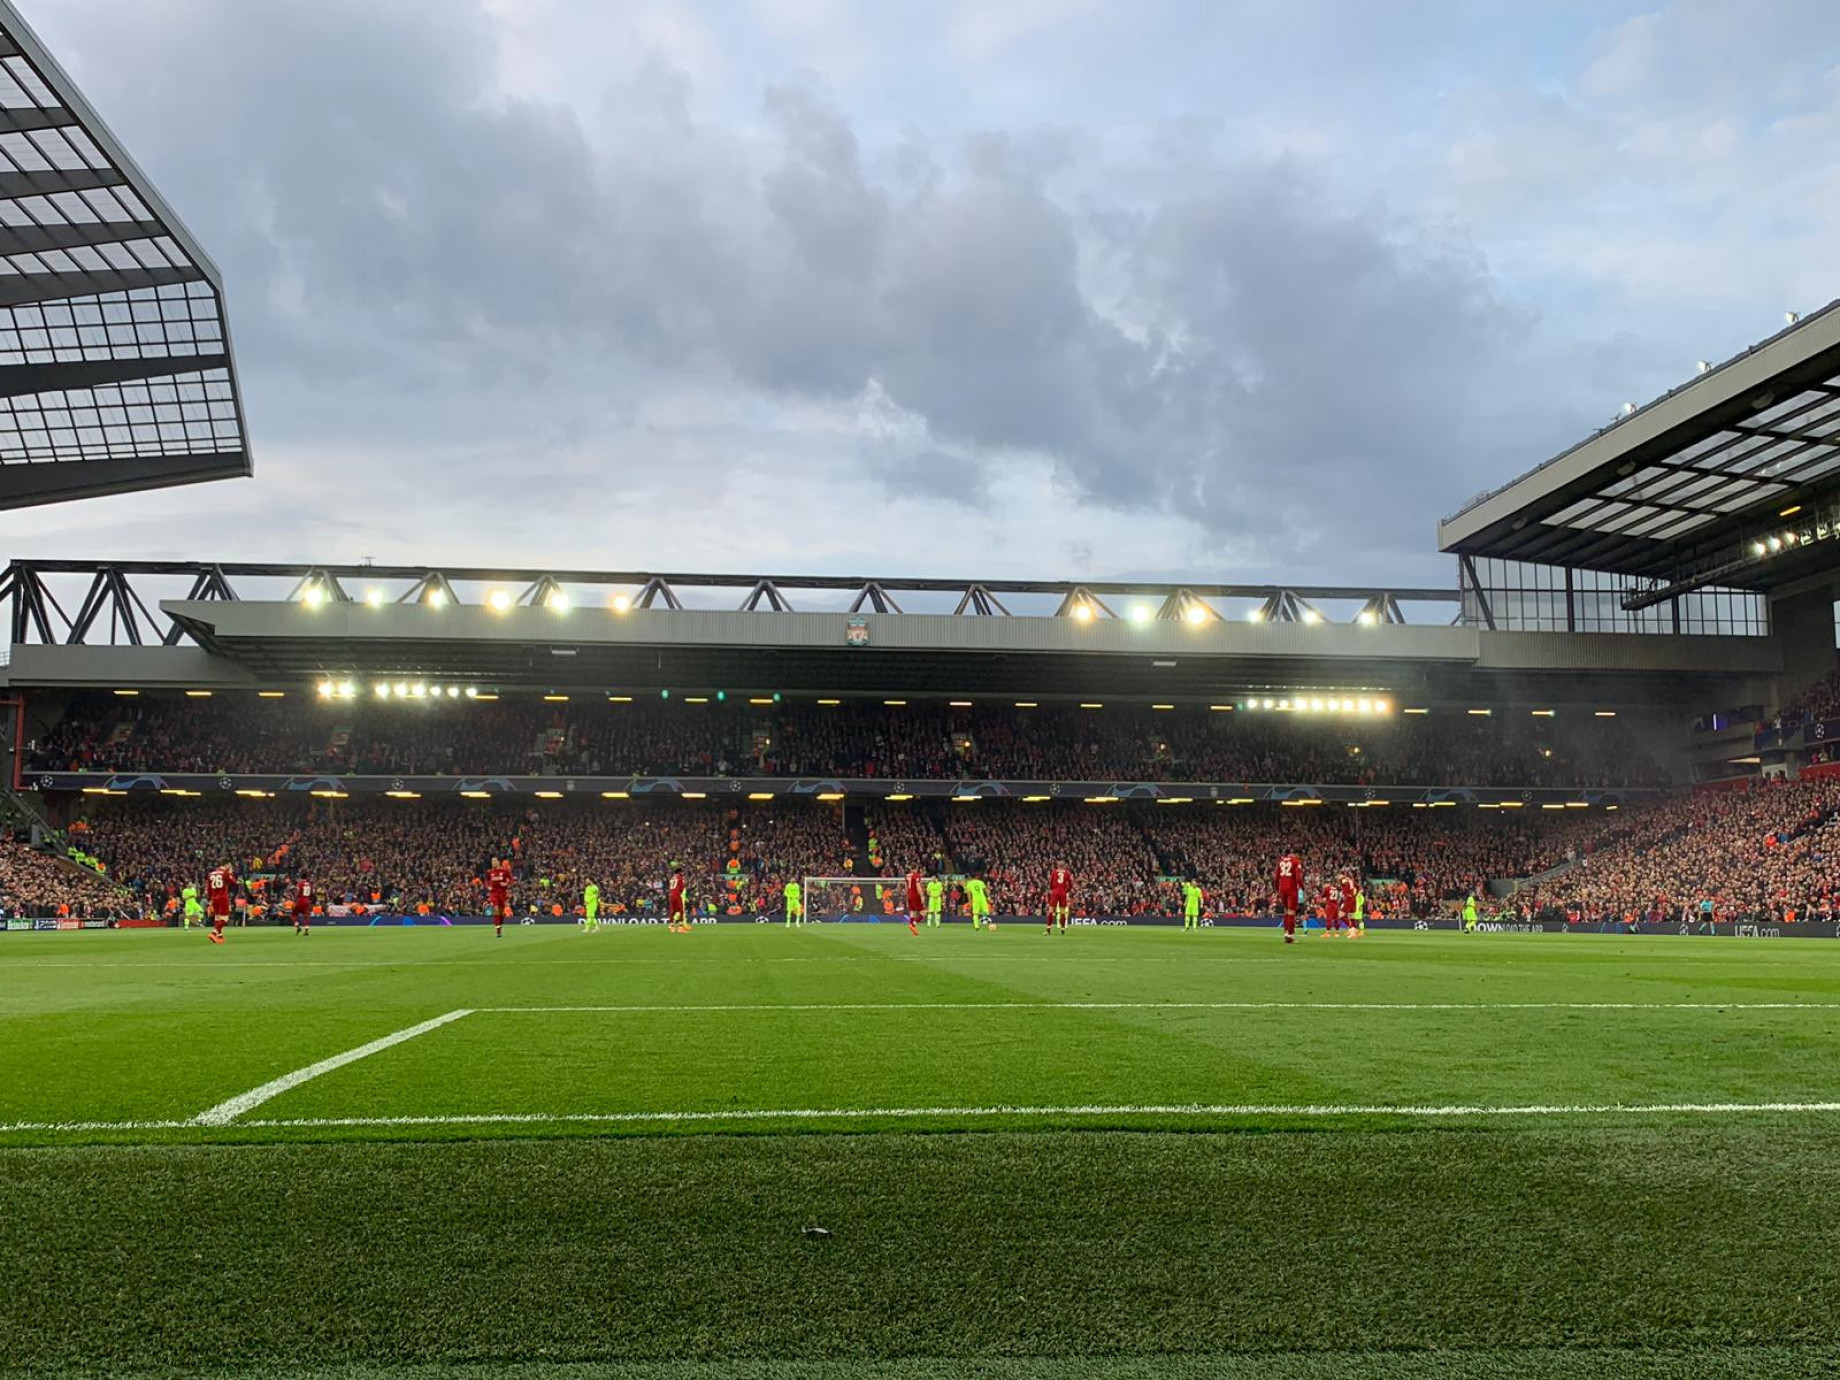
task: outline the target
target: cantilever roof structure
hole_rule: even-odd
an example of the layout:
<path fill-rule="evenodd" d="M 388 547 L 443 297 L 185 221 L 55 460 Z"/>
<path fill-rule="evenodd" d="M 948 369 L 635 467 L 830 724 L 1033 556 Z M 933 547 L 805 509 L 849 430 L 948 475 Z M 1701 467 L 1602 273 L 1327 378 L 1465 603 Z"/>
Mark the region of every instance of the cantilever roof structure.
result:
<path fill-rule="evenodd" d="M 219 275 L 207 255 L 7 0 L 0 0 L 0 509 L 248 475 L 251 466 Z"/>
<path fill-rule="evenodd" d="M 1656 594 L 1711 585 L 1766 590 L 1834 562 L 1830 545 L 1840 533 L 1828 512 L 1840 495 L 1840 302 L 1835 302 L 1637 410 L 1515 481 L 1481 497 L 1439 525 L 1440 548 L 1465 555 L 1624 573 L 1655 582 Z"/>

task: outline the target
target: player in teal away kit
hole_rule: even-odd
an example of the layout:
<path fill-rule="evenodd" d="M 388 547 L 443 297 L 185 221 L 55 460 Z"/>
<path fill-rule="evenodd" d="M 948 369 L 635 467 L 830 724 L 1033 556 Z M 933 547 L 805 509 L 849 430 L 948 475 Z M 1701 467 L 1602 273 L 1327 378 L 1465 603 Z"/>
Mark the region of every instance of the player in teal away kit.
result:
<path fill-rule="evenodd" d="M 928 927 L 939 927 L 942 921 L 944 887 L 941 879 L 930 877 L 925 886 L 925 905 L 926 923 Z"/>
<path fill-rule="evenodd" d="M 1192 878 L 1182 882 L 1184 929 L 1198 929 L 1203 891 Z"/>
<path fill-rule="evenodd" d="M 784 923 L 786 927 L 802 926 L 805 920 L 803 904 L 802 888 L 798 880 L 789 880 L 784 887 Z"/>
<path fill-rule="evenodd" d="M 974 930 L 985 927 L 994 928 L 994 923 L 990 918 L 990 906 L 985 879 L 972 877 L 965 881 L 965 888 L 970 907 L 971 923 Z"/>
<path fill-rule="evenodd" d="M 597 931 L 600 926 L 601 893 L 597 884 L 591 881 L 584 887 L 583 898 L 583 929 L 588 932 Z"/>

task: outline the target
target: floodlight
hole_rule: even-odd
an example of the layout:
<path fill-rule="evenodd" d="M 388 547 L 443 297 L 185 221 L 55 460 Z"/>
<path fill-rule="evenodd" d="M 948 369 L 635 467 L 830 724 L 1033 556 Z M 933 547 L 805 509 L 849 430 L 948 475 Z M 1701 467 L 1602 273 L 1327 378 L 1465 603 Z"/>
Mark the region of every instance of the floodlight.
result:
<path fill-rule="evenodd" d="M 493 590 L 488 597 L 488 605 L 496 612 L 505 612 L 512 606 L 512 596 L 506 590 Z"/>
<path fill-rule="evenodd" d="M 371 608 L 380 608 L 384 602 L 384 596 L 382 591 L 378 589 L 369 589 L 365 595 L 365 601 Z"/>
<path fill-rule="evenodd" d="M 1362 626 L 1373 626 L 1377 622 L 1377 618 L 1374 612 L 1370 610 L 1364 610 L 1359 614 L 1358 621 Z"/>
<path fill-rule="evenodd" d="M 1307 609 L 1303 611 L 1302 620 L 1304 623 L 1313 625 L 1321 622 L 1321 615 L 1316 609 Z"/>
<path fill-rule="evenodd" d="M 389 684 L 384 682 L 376 682 L 373 687 L 373 692 L 376 698 L 383 699 L 389 699 L 391 692 L 391 688 Z"/>
<path fill-rule="evenodd" d="M 546 602 L 548 607 L 553 611 L 559 613 L 567 612 L 570 606 L 570 601 L 566 593 L 560 590 L 554 590 L 548 596 Z"/>
<path fill-rule="evenodd" d="M 1199 625 L 1208 619 L 1209 613 L 1205 606 L 1198 604 L 1190 604 L 1185 613 L 1185 618 L 1190 625 Z"/>
<path fill-rule="evenodd" d="M 317 582 L 307 585 L 301 600 L 310 607 L 317 608 L 325 602 L 327 597 L 326 591 L 322 585 Z"/>
<path fill-rule="evenodd" d="M 613 611 L 617 614 L 624 614 L 631 609 L 631 600 L 629 596 L 623 593 L 615 596 L 612 601 Z"/>
<path fill-rule="evenodd" d="M 1148 622 L 1152 616 L 1152 611 L 1146 604 L 1134 604 L 1130 611 L 1130 618 L 1132 622 L 1140 624 Z"/>
<path fill-rule="evenodd" d="M 1075 605 L 1071 611 L 1071 615 L 1076 621 L 1087 622 L 1093 618 L 1093 610 L 1089 605 L 1081 603 Z"/>
<path fill-rule="evenodd" d="M 444 590 L 436 588 L 429 591 L 426 601 L 430 607 L 439 608 L 444 606 L 447 601 L 447 597 Z"/>

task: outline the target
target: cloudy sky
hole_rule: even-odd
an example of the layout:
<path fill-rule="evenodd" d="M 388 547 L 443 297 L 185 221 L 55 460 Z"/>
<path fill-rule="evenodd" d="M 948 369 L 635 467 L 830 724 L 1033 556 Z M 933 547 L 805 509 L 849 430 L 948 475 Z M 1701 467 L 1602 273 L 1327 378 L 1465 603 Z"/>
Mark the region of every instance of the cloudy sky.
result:
<path fill-rule="evenodd" d="M 1195 578 L 1453 583 L 1434 547 L 1434 520 L 1640 402 L 1840 293 L 1840 39 L 1829 0 L 1541 0 L 1131 0 L 20 0 L 26 15 L 217 260 L 225 278 L 258 462 L 255 479 L 0 518 L 5 553 L 499 561 L 544 566 L 1062 577 L 1181 573 Z"/>

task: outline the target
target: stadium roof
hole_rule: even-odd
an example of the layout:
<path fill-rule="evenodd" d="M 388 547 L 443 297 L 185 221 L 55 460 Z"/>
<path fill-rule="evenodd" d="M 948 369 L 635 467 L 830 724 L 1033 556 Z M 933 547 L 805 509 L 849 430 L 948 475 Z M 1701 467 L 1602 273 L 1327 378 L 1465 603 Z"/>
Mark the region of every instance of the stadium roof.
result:
<path fill-rule="evenodd" d="M 1640 408 L 1513 482 L 1480 497 L 1439 525 L 1439 544 L 1447 552 L 1624 573 L 1655 581 L 1662 597 L 1710 584 L 1764 591 L 1833 562 L 1825 545 L 1840 533 L 1826 513 L 1840 498 L 1840 302 L 1835 302 Z"/>
<path fill-rule="evenodd" d="M 835 577 L 141 562 L 17 561 L 0 582 L 12 629 L 6 682 L 14 686 L 223 687 L 436 679 L 487 688 L 590 692 L 778 691 L 852 695 L 1116 697 L 1209 703 L 1239 695 L 1316 688 L 1485 703 L 1530 695 L 1552 705 L 1750 703 L 1756 678 L 1781 671 L 1781 649 L 1769 638 L 1494 632 L 1448 619 L 1457 591 Z M 1423 605 L 1433 621 L 1405 621 Z"/>
<path fill-rule="evenodd" d="M 251 468 L 218 271 L 200 246 L 8 1 L 0 0 L 0 509 L 248 475 Z"/>

